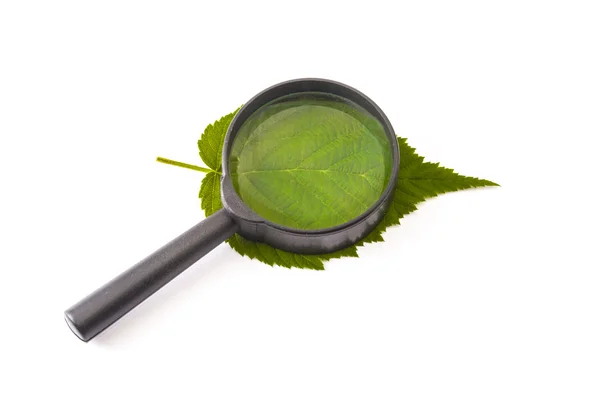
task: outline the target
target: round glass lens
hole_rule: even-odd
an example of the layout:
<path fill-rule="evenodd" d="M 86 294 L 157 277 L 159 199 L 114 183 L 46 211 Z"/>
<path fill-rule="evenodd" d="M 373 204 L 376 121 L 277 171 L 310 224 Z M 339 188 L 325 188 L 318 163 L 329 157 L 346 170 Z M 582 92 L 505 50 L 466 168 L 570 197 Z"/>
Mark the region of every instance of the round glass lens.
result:
<path fill-rule="evenodd" d="M 332 227 L 348 222 L 365 212 L 379 199 L 388 183 L 391 174 L 392 156 L 391 147 L 383 126 L 378 120 L 360 106 L 341 97 L 320 93 L 298 93 L 279 98 L 257 110 L 244 123 L 234 139 L 230 155 L 229 166 L 233 186 L 244 203 L 260 216 L 270 221 L 290 228 L 312 230 Z"/>

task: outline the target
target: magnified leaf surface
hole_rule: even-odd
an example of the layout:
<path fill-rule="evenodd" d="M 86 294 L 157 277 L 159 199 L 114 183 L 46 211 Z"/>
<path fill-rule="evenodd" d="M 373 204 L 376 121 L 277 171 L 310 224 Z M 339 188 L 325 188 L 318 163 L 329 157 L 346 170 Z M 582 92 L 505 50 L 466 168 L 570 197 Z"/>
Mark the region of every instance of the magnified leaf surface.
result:
<path fill-rule="evenodd" d="M 243 201 L 258 214 L 270 221 L 286 226 L 299 229 L 321 229 L 343 224 L 359 216 L 373 206 L 381 196 L 389 181 L 392 159 L 390 145 L 382 125 L 368 113 L 355 105 L 329 98 L 306 97 L 303 93 L 303 98 L 288 98 L 284 101 L 265 106 L 254 113 L 242 126 L 233 143 L 229 165 L 234 186 Z"/>

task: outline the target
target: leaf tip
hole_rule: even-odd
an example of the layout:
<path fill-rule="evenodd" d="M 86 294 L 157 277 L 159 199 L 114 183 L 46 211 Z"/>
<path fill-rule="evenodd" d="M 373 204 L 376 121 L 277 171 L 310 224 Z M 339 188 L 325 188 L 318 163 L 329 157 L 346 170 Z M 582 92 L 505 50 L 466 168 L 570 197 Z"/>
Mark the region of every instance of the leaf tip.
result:
<path fill-rule="evenodd" d="M 493 187 L 501 187 L 501 185 L 495 182 L 488 180 L 483 180 L 483 182 L 484 186 Z"/>

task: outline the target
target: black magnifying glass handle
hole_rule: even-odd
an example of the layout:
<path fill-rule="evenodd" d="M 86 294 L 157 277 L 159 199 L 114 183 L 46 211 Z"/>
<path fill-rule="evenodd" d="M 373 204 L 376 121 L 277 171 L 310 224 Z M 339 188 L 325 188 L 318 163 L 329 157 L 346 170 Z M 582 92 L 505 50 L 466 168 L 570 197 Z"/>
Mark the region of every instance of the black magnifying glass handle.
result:
<path fill-rule="evenodd" d="M 70 308 L 65 311 L 65 318 L 71 330 L 82 340 L 86 342 L 108 327 L 205 255 L 236 232 L 237 225 L 223 208 L 221 209 L 150 255 Z"/>

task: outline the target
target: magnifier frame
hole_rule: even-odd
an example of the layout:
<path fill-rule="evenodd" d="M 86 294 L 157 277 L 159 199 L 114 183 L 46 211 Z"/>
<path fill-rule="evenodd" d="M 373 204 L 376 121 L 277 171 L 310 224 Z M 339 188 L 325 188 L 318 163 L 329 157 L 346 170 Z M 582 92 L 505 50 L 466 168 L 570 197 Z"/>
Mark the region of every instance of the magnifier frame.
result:
<path fill-rule="evenodd" d="M 278 248 L 295 253 L 312 254 L 330 253 L 352 245 L 366 236 L 383 218 L 393 195 L 399 169 L 400 157 L 396 135 L 390 122 L 381 109 L 370 99 L 358 90 L 335 81 L 311 78 L 286 81 L 268 88 L 254 97 L 241 108 L 232 121 L 227 131 L 223 148 L 222 161 L 221 199 L 225 209 L 238 225 L 238 233 L 250 240 L 264 242 Z M 304 92 L 318 92 L 339 96 L 357 104 L 367 111 L 382 124 L 391 147 L 392 167 L 389 180 L 381 196 L 368 210 L 350 221 L 333 227 L 315 230 L 305 230 L 283 226 L 263 218 L 250 209 L 241 199 L 232 184 L 228 162 L 235 137 L 242 126 L 251 115 L 266 104 L 284 96 Z"/>

